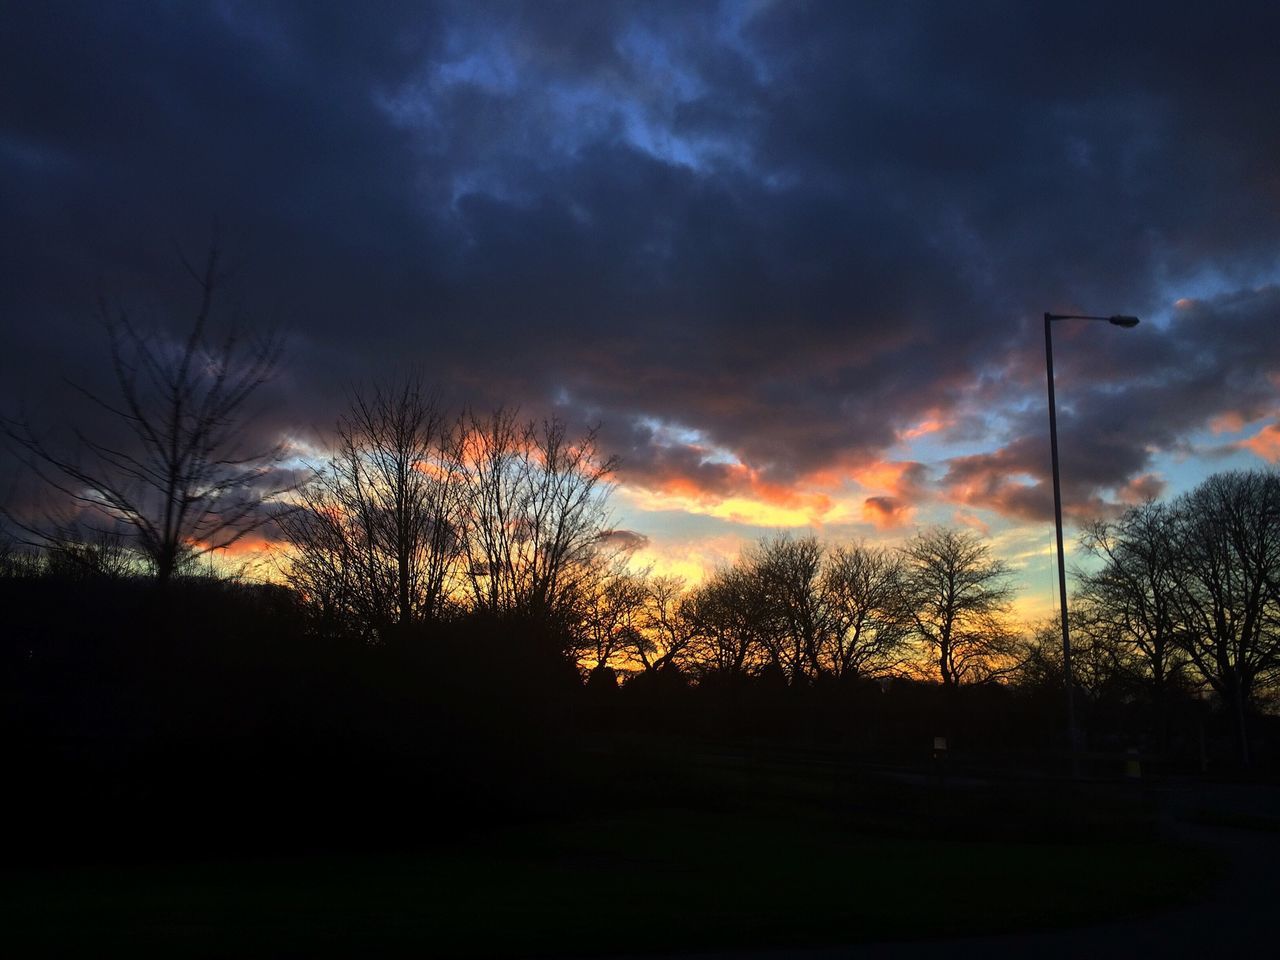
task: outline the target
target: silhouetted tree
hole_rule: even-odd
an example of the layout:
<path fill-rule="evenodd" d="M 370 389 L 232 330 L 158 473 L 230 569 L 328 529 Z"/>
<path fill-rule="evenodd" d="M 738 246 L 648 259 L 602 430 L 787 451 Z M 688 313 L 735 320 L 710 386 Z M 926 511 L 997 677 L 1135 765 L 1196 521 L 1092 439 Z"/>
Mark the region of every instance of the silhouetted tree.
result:
<path fill-rule="evenodd" d="M 1179 622 L 1179 644 L 1234 717 L 1243 764 L 1251 762 L 1246 718 L 1260 690 L 1280 684 L 1280 598 L 1275 587 L 1280 581 L 1280 477 L 1276 473 L 1251 471 L 1215 474 L 1176 502 L 1175 600 Z"/>
<path fill-rule="evenodd" d="M 946 687 L 991 680 L 1012 670 L 1015 665 L 1016 639 L 1005 623 L 1013 595 L 1007 565 L 990 555 L 990 549 L 973 533 L 942 527 L 919 533 L 902 548 L 906 602 L 911 613 L 913 631 Z"/>
<path fill-rule="evenodd" d="M 0 531 L 0 578 L 25 578 L 38 576 L 42 571 L 40 559 L 31 548 L 18 543 L 11 537 Z"/>
<path fill-rule="evenodd" d="M 91 534 L 86 538 L 80 539 L 74 530 L 58 533 L 48 544 L 43 555 L 43 570 L 50 575 L 73 578 L 88 577 L 116 579 L 137 575 L 142 571 L 143 566 L 137 553 L 126 539 L 118 533 L 105 531 Z"/>
<path fill-rule="evenodd" d="M 1069 613 L 1072 645 L 1072 675 L 1078 703 L 1092 704 L 1122 696 L 1129 687 L 1131 675 L 1124 662 L 1122 645 L 1115 640 L 1114 635 L 1090 623 L 1090 614 L 1073 608 Z M 1060 618 L 1054 617 L 1035 624 L 1020 656 L 1014 676 L 1019 685 L 1061 693 L 1064 682 L 1062 638 Z"/>
<path fill-rule="evenodd" d="M 736 674 L 771 663 L 792 686 L 802 685 L 817 677 L 853 678 L 887 671 L 902 661 L 912 620 L 904 600 L 903 563 L 894 553 L 858 545 L 829 548 L 812 536 L 797 538 L 782 536 L 762 541 L 744 551 L 733 567 L 719 572 L 687 597 L 681 614 L 691 641 L 689 653 L 707 671 Z"/>
<path fill-rule="evenodd" d="M 1081 621 L 1072 634 L 1113 648 L 1117 667 L 1125 671 L 1146 691 L 1154 709 L 1162 743 L 1166 739 L 1170 694 L 1183 686 L 1188 659 L 1178 642 L 1180 630 L 1178 518 L 1177 512 L 1166 504 L 1151 502 L 1128 509 L 1115 521 L 1100 520 L 1085 526 L 1080 543 L 1088 555 L 1102 562 L 1100 568 L 1076 573 L 1079 584 L 1076 599 Z"/>
<path fill-rule="evenodd" d="M 820 667 L 832 676 L 848 679 L 880 675 L 899 667 L 906 653 L 913 620 L 905 596 L 903 561 L 899 555 L 888 549 L 856 545 L 835 547 L 826 556 L 820 585 L 826 601 L 828 636 L 820 650 Z"/>
<path fill-rule="evenodd" d="M 690 639 L 689 652 L 699 674 L 739 679 L 760 665 L 764 648 L 762 603 L 754 576 L 739 564 L 717 571 L 689 595 L 685 609 Z"/>
<path fill-rule="evenodd" d="M 644 598 L 642 629 L 635 635 L 632 653 L 641 663 L 646 671 L 659 671 L 680 665 L 692 640 L 692 627 L 690 623 L 690 605 L 683 578 L 675 576 L 647 576 L 643 578 Z"/>
<path fill-rule="evenodd" d="M 646 591 L 643 575 L 628 571 L 623 563 L 615 561 L 589 578 L 583 578 L 580 582 L 583 593 L 578 603 L 581 613 L 578 629 L 580 640 L 579 658 L 589 669 L 614 668 L 613 659 L 637 647 L 644 626 Z"/>
<path fill-rule="evenodd" d="M 167 583 L 186 558 L 226 549 L 269 520 L 262 505 L 282 491 L 270 478 L 282 452 L 277 445 L 258 450 L 247 447 L 246 404 L 277 369 L 281 345 L 271 338 L 246 347 L 234 332 L 215 343 L 209 328 L 215 294 L 223 278 L 219 270 L 219 251 L 213 248 L 202 270 L 186 264 L 201 293 L 195 319 L 184 340 L 176 343 L 136 327 L 125 312 L 112 313 L 104 302 L 100 307 L 116 387 L 112 397 L 83 388 L 79 392 L 123 427 L 124 441 L 117 443 L 77 429 L 75 451 L 63 453 L 37 435 L 28 422 L 8 422 L 7 431 L 34 472 L 61 496 L 97 518 L 85 524 L 94 533 L 125 533 L 149 562 L 160 585 Z M 81 536 L 67 536 L 67 525 L 14 520 L 41 543 L 54 544 Z"/>
<path fill-rule="evenodd" d="M 338 424 L 334 452 L 299 491 L 299 508 L 279 521 L 293 550 L 286 567 L 290 580 L 317 610 L 363 632 L 386 633 L 393 628 L 440 619 L 463 547 L 463 490 L 457 431 L 417 377 L 407 377 L 396 383 L 357 392 Z"/>
<path fill-rule="evenodd" d="M 802 685 L 817 671 L 819 664 L 819 649 L 828 633 L 828 610 L 822 588 L 822 568 L 824 548 L 814 535 L 796 539 L 783 535 L 759 543 L 746 554 L 744 562 L 759 594 L 759 627 L 761 636 L 775 664 L 782 669 L 792 686 Z"/>
<path fill-rule="evenodd" d="M 607 500 L 616 460 L 599 455 L 594 432 L 572 439 L 562 421 L 521 421 L 513 410 L 500 410 L 485 418 L 468 416 L 460 446 L 464 492 L 464 523 L 465 577 L 473 608 L 495 614 L 526 617 L 538 622 L 567 625 L 575 619 L 574 602 L 590 594 L 584 583 L 597 574 L 607 528 Z"/>

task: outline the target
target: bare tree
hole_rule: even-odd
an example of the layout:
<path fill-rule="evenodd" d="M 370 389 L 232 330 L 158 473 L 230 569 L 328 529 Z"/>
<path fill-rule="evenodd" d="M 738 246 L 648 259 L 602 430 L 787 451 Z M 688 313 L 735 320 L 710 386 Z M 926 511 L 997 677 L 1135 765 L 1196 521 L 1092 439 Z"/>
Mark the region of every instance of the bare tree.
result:
<path fill-rule="evenodd" d="M 903 600 L 903 564 L 895 554 L 858 545 L 829 549 L 814 537 L 777 536 L 748 548 L 733 567 L 721 571 L 683 600 L 680 615 L 692 655 L 710 670 L 735 675 L 769 662 L 795 686 L 819 676 L 863 676 L 883 672 L 901 662 L 912 621 Z"/>
<path fill-rule="evenodd" d="M 644 589 L 643 627 L 636 635 L 633 653 L 647 671 L 658 671 L 679 665 L 692 639 L 690 616 L 691 607 L 686 592 L 686 585 L 683 578 L 676 576 L 646 576 L 643 581 Z"/>
<path fill-rule="evenodd" d="M 209 330 L 215 295 L 222 280 L 219 251 L 213 248 L 201 270 L 186 264 L 199 289 L 199 306 L 185 340 L 177 344 L 137 328 L 123 311 L 112 313 L 105 303 L 100 305 L 115 383 L 113 397 L 80 387 L 80 393 L 123 428 L 124 439 L 118 443 L 75 430 L 76 451 L 63 454 L 36 434 L 28 422 L 8 422 L 5 430 L 31 468 L 57 493 L 96 518 L 87 523 L 93 533 L 125 532 L 149 562 L 160 585 L 166 584 L 186 558 L 227 549 L 270 519 L 262 506 L 283 491 L 270 478 L 281 457 L 281 447 L 247 448 L 246 407 L 253 395 L 277 370 L 281 347 L 273 337 L 248 346 L 233 332 L 215 343 Z M 14 520 L 45 545 L 58 542 L 62 535 L 53 525 Z"/>
<path fill-rule="evenodd" d="M 499 410 L 487 418 L 468 416 L 461 445 L 465 498 L 466 579 L 474 607 L 497 614 L 516 614 L 549 623 L 571 624 L 575 599 L 589 594 L 582 584 L 596 574 L 608 531 L 607 499 L 616 460 L 599 455 L 594 431 L 574 440 L 560 421 L 521 421 L 513 410 Z"/>
<path fill-rule="evenodd" d="M 1274 586 L 1280 582 L 1280 475 L 1252 471 L 1215 474 L 1176 502 L 1175 600 L 1180 624 L 1179 641 L 1189 658 L 1235 717 L 1242 761 L 1247 765 L 1250 759 L 1246 719 L 1260 690 L 1280 684 L 1280 601 Z"/>
<path fill-rule="evenodd" d="M 745 561 L 754 578 L 762 607 L 762 635 L 776 665 L 782 669 L 793 686 L 805 683 L 818 668 L 820 648 L 828 631 L 828 611 L 821 587 L 821 578 L 824 549 L 815 536 L 809 536 L 798 539 L 781 536 L 759 542 L 747 555 Z"/>
<path fill-rule="evenodd" d="M 857 545 L 835 547 L 828 553 L 822 574 L 821 590 L 826 600 L 828 635 L 820 650 L 820 666 L 825 672 L 840 678 L 873 676 L 891 671 L 902 663 L 912 625 L 912 618 L 905 602 L 903 561 L 899 555 L 886 549 Z"/>
<path fill-rule="evenodd" d="M 907 603 L 911 612 L 913 630 L 946 687 L 991 680 L 1012 670 L 1015 665 L 1016 640 L 1005 623 L 1013 595 L 1008 569 L 973 533 L 946 528 L 936 528 L 919 533 L 902 548 Z"/>
<path fill-rule="evenodd" d="M 1072 676 L 1078 702 L 1091 705 L 1129 690 L 1132 676 L 1124 663 L 1123 644 L 1117 642 L 1115 636 L 1091 621 L 1091 612 L 1071 608 L 1070 613 Z M 1065 680 L 1060 618 L 1054 617 L 1033 625 L 1030 637 L 1023 643 L 1016 670 L 1017 682 L 1025 687 L 1051 689 L 1061 692 Z"/>
<path fill-rule="evenodd" d="M 43 553 L 43 571 L 50 575 L 64 577 L 87 577 L 97 579 L 121 579 L 139 575 L 143 570 L 141 559 L 126 538 L 115 532 L 94 533 L 87 537 L 80 537 L 77 531 L 64 531 L 56 534 Z"/>
<path fill-rule="evenodd" d="M 691 593 L 685 603 L 684 614 L 690 639 L 689 652 L 700 673 L 732 678 L 743 677 L 758 666 L 764 651 L 762 606 L 755 577 L 740 564 L 718 571 Z"/>
<path fill-rule="evenodd" d="M 289 578 L 322 613 L 363 631 L 384 635 L 394 627 L 436 620 L 443 614 L 463 547 L 463 487 L 456 429 L 415 375 L 385 387 L 377 386 L 355 394 L 337 426 L 334 453 L 299 491 L 299 508 L 281 519 L 281 525 L 293 550 L 287 565 Z"/>
<path fill-rule="evenodd" d="M 1168 695 L 1183 682 L 1188 660 L 1178 641 L 1181 630 L 1178 599 L 1179 559 L 1177 514 L 1168 505 L 1150 502 L 1131 508 L 1115 521 L 1098 520 L 1086 526 L 1080 541 L 1087 554 L 1102 562 L 1094 571 L 1077 571 L 1079 622 L 1072 635 L 1111 646 L 1120 667 L 1149 693 L 1163 740 L 1167 735 Z"/>
<path fill-rule="evenodd" d="M 28 548 L 17 542 L 0 530 L 0 579 L 11 579 L 37 577 L 42 571 L 41 558 Z"/>
<path fill-rule="evenodd" d="M 616 561 L 589 580 L 584 580 L 582 585 L 586 592 L 580 603 L 582 613 L 579 662 L 590 671 L 613 666 L 618 658 L 639 645 L 645 618 L 646 588 L 644 575 L 627 570 L 622 562 Z"/>

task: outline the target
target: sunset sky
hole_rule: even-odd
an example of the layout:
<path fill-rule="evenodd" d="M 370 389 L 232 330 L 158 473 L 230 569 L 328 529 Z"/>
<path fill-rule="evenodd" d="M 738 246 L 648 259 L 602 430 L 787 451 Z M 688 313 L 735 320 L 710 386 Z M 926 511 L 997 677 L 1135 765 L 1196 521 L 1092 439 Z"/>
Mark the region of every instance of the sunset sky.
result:
<path fill-rule="evenodd" d="M 1018 571 L 1025 616 L 1055 609 L 1042 312 L 1136 313 L 1136 330 L 1079 322 L 1055 327 L 1063 484 L 1069 518 L 1096 516 L 1148 497 L 1178 494 L 1214 470 L 1264 466 L 1280 458 L 1280 4 L 1086 3 L 247 3 L 10 4 L 0 41 L 0 405 L 53 426 L 83 412 L 63 377 L 93 385 L 107 373 L 94 308 L 100 292 L 175 332 L 189 321 L 194 298 L 175 251 L 201 254 L 216 222 L 234 271 L 223 316 L 288 335 L 287 359 L 253 430 L 319 451 L 351 385 L 415 367 L 452 403 L 519 403 L 526 412 L 599 427 L 603 449 L 620 457 L 614 520 L 644 539 L 637 558 L 692 578 L 776 530 L 897 543 L 923 523 L 972 526 Z"/>

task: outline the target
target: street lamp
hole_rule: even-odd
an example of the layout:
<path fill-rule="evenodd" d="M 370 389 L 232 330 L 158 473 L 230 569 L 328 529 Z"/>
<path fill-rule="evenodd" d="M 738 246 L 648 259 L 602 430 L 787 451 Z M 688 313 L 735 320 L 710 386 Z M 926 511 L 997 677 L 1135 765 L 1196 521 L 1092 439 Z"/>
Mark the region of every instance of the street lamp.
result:
<path fill-rule="evenodd" d="M 1067 706 L 1068 736 L 1073 778 L 1079 778 L 1079 759 L 1078 755 L 1079 737 L 1075 716 L 1066 584 L 1062 513 L 1058 451 L 1051 328 L 1052 322 L 1063 320 L 1081 320 L 1104 321 L 1119 327 L 1134 328 L 1140 321 L 1136 316 L 1118 315 L 1107 316 L 1063 315 L 1044 312 L 1044 325 L 1054 501 L 1064 674 Z"/>

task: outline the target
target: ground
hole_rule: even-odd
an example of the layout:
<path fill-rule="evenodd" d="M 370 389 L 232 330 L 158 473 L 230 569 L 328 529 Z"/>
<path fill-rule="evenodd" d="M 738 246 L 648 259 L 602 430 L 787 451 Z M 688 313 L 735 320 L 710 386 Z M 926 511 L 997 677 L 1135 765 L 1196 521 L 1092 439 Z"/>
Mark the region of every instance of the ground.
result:
<path fill-rule="evenodd" d="M 1 912 L 11 955 L 84 956 L 118 952 L 171 956 L 386 955 L 445 956 L 586 955 L 864 943 L 1033 930 L 1156 911 L 1192 900 L 1214 878 L 1214 860 L 1192 845 L 1168 841 L 1065 843 L 948 841 L 922 836 L 868 836 L 827 821 L 707 810 L 643 809 L 516 825 L 461 836 L 432 850 L 394 855 L 320 856 L 10 870 L 4 874 Z"/>

